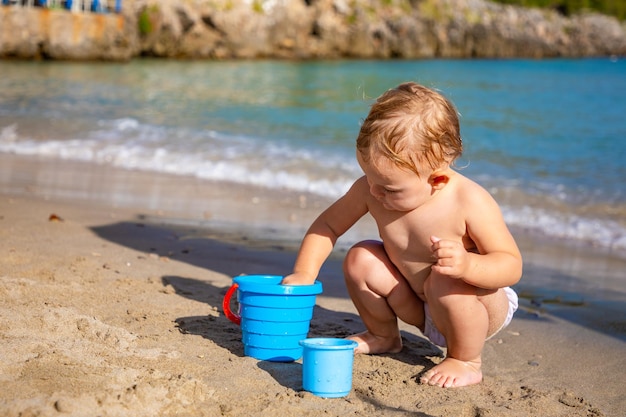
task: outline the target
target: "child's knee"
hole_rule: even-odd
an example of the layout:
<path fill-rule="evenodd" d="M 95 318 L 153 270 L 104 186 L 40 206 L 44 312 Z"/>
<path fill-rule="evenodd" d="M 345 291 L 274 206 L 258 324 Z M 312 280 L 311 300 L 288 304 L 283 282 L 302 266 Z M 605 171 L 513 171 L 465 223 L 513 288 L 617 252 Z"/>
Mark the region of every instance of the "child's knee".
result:
<path fill-rule="evenodd" d="M 424 283 L 424 293 L 429 304 L 442 304 L 443 306 L 450 305 L 454 306 L 470 299 L 477 300 L 477 288 L 467 283 L 460 279 L 456 279 L 433 273 L 431 273 Z"/>
<path fill-rule="evenodd" d="M 343 268 L 346 279 L 351 279 L 351 277 L 365 277 L 368 270 L 369 272 L 376 263 L 380 263 L 380 259 L 375 253 L 381 250 L 381 243 L 374 241 L 364 241 L 358 243 L 349 249 L 344 259 Z"/>

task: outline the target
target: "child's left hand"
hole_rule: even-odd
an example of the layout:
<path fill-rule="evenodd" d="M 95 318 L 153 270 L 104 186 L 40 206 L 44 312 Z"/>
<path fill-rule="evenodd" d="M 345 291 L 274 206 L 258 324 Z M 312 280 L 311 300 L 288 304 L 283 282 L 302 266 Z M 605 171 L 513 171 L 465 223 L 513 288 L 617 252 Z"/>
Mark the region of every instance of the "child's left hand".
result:
<path fill-rule="evenodd" d="M 432 270 L 440 274 L 453 278 L 460 279 L 465 275 L 469 265 L 469 254 L 464 247 L 461 242 L 449 240 L 443 240 L 435 236 L 431 237 L 433 256 L 437 259 L 436 263 L 432 265 Z"/>

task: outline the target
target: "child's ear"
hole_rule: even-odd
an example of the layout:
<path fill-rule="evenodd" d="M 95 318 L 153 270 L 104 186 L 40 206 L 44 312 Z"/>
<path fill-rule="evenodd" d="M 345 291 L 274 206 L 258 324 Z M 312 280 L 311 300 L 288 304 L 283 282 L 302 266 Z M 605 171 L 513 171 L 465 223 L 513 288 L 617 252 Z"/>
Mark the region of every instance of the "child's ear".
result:
<path fill-rule="evenodd" d="M 429 179 L 429 181 L 434 189 L 441 189 L 447 184 L 449 180 L 449 176 L 439 173 L 433 173 Z"/>

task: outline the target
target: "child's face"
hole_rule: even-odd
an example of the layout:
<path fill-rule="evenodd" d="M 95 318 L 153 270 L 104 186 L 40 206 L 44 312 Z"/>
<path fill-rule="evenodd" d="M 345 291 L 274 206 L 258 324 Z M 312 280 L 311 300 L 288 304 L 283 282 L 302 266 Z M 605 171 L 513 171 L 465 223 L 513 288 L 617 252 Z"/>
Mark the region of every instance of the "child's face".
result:
<path fill-rule="evenodd" d="M 433 192 L 433 188 L 429 181 L 429 174 L 419 176 L 414 172 L 399 167 L 389 161 L 379 161 L 375 164 L 370 160 L 366 163 L 362 158 L 359 151 L 357 153 L 357 159 L 361 167 L 364 172 L 370 187 L 370 193 L 375 198 L 388 210 L 399 211 L 410 211 L 424 204 L 431 196 Z"/>

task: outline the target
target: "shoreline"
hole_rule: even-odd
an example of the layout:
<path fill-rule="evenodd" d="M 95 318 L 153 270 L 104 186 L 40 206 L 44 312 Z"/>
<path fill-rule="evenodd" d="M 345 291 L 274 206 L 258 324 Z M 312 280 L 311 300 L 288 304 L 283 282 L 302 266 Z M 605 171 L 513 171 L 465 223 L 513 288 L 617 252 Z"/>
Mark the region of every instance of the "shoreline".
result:
<path fill-rule="evenodd" d="M 76 416 L 98 411 L 103 415 L 220 415 L 318 415 L 325 411 L 331 415 L 416 415 L 420 416 L 531 415 L 539 409 L 546 416 L 618 416 L 626 410 L 622 391 L 626 378 L 616 370 L 624 368 L 624 285 L 619 276 L 624 261 L 592 250 L 568 251 L 549 242 L 521 241 L 527 264 L 519 290 L 522 304 L 511 325 L 486 344 L 484 354 L 485 382 L 455 391 L 417 385 L 416 375 L 440 359 L 441 351 L 423 339 L 419 331 L 402 325 L 405 348 L 400 354 L 356 357 L 352 393 L 345 399 L 326 401 L 302 391 L 299 364 L 277 364 L 244 358 L 239 329 L 223 317 L 220 301 L 233 276 L 244 274 L 285 274 L 290 271 L 301 234 L 326 202 L 312 198 L 287 198 L 276 193 L 271 196 L 226 184 L 200 183 L 194 179 L 94 167 L 87 173 L 83 165 L 59 161 L 49 164 L 0 155 L 2 169 L 12 171 L 11 181 L 0 183 L 1 265 L 0 290 L 2 294 L 0 334 L 7 353 L 0 361 L 1 411 L 8 417 L 35 410 L 44 415 L 56 415 L 63 410 Z M 343 285 L 340 248 L 326 263 L 320 276 L 325 291 L 318 298 L 310 335 L 344 337 L 363 328 Z M 276 232 L 276 224 L 288 222 L 290 233 Z M 260 219 L 245 230 L 238 220 Z"/>
<path fill-rule="evenodd" d="M 283 190 L 273 190 L 234 183 L 207 181 L 192 177 L 117 168 L 73 161 L 48 160 L 0 154 L 0 166 L 13 173 L 13 177 L 0 173 L 0 194 L 39 198 L 82 206 L 86 211 L 95 206 L 133 213 L 140 224 L 166 225 L 191 238 L 208 238 L 263 250 L 297 251 L 302 237 L 311 223 L 333 200 L 319 196 Z M 524 258 L 524 275 L 515 288 L 520 298 L 520 306 L 538 316 L 548 314 L 600 331 L 626 343 L 626 311 L 621 307 L 626 300 L 626 284 L 622 273 L 626 268 L 626 258 L 622 254 L 580 243 L 570 244 L 512 229 Z M 377 237 L 376 225 L 366 216 L 338 241 L 331 258 L 341 260 L 348 248 L 358 241 Z M 290 264 L 280 273 L 290 274 Z"/>

